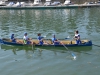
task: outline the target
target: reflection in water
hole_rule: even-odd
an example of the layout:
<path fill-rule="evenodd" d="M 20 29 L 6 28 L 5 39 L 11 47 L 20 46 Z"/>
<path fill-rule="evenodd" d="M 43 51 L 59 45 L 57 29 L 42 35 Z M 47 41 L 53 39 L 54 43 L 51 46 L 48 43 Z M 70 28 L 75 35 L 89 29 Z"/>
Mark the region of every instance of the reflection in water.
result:
<path fill-rule="evenodd" d="M 63 47 L 52 47 L 54 48 L 46 47 L 34 48 L 33 51 L 31 47 L 15 46 L 1 45 L 1 49 L 6 50 L 4 51 L 8 50 L 12 50 L 13 54 L 16 55 L 17 55 L 18 51 L 25 51 L 26 58 L 29 59 L 33 57 L 38 58 L 36 57 L 42 58 L 42 55 L 45 55 L 43 53 L 47 51 L 48 49 L 50 52 L 54 52 L 52 53 L 57 56 L 57 53 L 67 53 L 65 52 L 71 53 Z M 81 53 L 82 52 L 83 53 L 84 52 L 85 53 L 93 49 L 92 48 L 91 46 L 89 47 L 68 47 L 69 50 L 74 52 Z"/>
<path fill-rule="evenodd" d="M 41 15 L 39 10 L 36 10 L 34 11 L 35 19 L 40 20 L 38 19 L 42 16 Z"/>
<path fill-rule="evenodd" d="M 1 45 L 1 49 L 4 49 L 5 51 L 8 50 L 12 50 L 13 54 L 16 55 L 17 55 L 18 51 L 25 51 L 26 55 L 26 58 L 29 59 L 33 57 L 34 49 L 33 51 L 31 47 L 25 47 L 21 46 L 23 47 L 19 46 L 11 46 L 5 45 Z"/>
<path fill-rule="evenodd" d="M 31 50 L 25 50 L 26 54 L 25 54 L 27 59 L 29 59 L 33 57 L 33 51 Z"/>
<path fill-rule="evenodd" d="M 29 37 L 34 38 L 36 38 L 38 32 L 41 32 L 42 34 L 48 36 L 45 38 L 51 38 L 53 33 L 55 33 L 57 38 L 65 38 L 66 36 L 70 36 L 70 40 L 74 36 L 74 32 L 75 30 L 79 30 L 81 37 L 81 38 L 85 38 L 89 39 L 93 41 L 93 44 L 99 45 L 100 43 L 100 24 L 100 16 L 99 18 L 100 13 L 100 9 L 99 7 L 97 8 L 87 8 L 65 9 L 61 9 L 43 10 L 45 9 L 37 10 L 0 10 L 0 33 L 1 37 L 9 38 L 12 33 L 14 33 L 16 38 L 22 38 L 24 33 L 27 32 Z M 99 68 L 100 62 L 100 48 L 96 47 L 97 46 L 87 47 L 74 47 L 72 48 L 68 47 L 69 50 L 76 55 L 77 58 L 75 62 L 71 59 L 72 57 L 70 52 L 63 47 L 61 48 L 55 48 L 51 47 L 45 48 L 35 48 L 33 52 L 32 48 L 13 46 L 1 45 L 1 51 L 0 53 L 1 57 L 0 59 L 3 61 L 0 61 L 1 65 L 0 66 L 2 68 L 0 71 L 1 75 L 16 75 L 14 74 L 23 75 L 28 75 L 31 71 L 31 75 L 33 74 L 36 75 L 45 75 L 53 73 L 51 74 L 54 75 L 62 75 L 60 74 L 67 75 L 75 75 L 73 74 L 77 73 L 77 75 L 83 74 L 85 71 L 87 75 L 98 75 L 100 67 Z M 92 63 L 87 63 L 87 62 L 91 62 Z M 91 71 L 91 73 L 89 72 L 87 71 Z"/>
<path fill-rule="evenodd" d="M 12 51 L 16 56 L 17 54 L 16 53 L 16 49 L 12 49 Z"/>
<path fill-rule="evenodd" d="M 93 39 L 90 37 L 94 37 L 95 39 L 95 36 L 99 35 L 100 31 L 100 25 L 99 27 L 100 21 L 99 12 L 99 8 L 84 8 L 80 9 L 62 9 L 40 10 L 1 10 L 0 13 L 0 28 L 1 34 L 0 34 L 2 37 L 6 37 L 9 38 L 12 33 L 16 33 L 15 36 L 17 38 L 22 38 L 25 32 L 27 32 L 30 38 L 35 38 L 37 37 L 37 33 L 42 33 L 42 35 L 47 35 L 46 39 L 47 38 L 51 38 L 53 33 L 57 35 L 57 38 L 64 38 L 69 35 L 71 37 L 75 36 L 74 35 L 74 31 L 78 29 L 82 38 L 86 38 Z"/>
<path fill-rule="evenodd" d="M 27 32 L 29 37 L 34 38 L 38 37 L 37 36 L 37 33 L 41 32 L 44 37 L 44 35 L 48 36 L 45 38 L 51 38 L 53 33 L 55 33 L 57 38 L 65 38 L 66 36 L 70 36 L 70 40 L 74 36 L 74 32 L 75 30 L 79 30 L 81 37 L 81 38 L 85 38 L 89 39 L 93 41 L 93 44 L 99 45 L 100 43 L 100 24 L 100 16 L 99 18 L 100 12 L 100 8 L 78 8 L 74 9 L 57 9 L 43 10 L 45 9 L 37 10 L 0 10 L 0 37 L 2 37 L 9 38 L 12 33 L 14 33 L 16 38 L 22 38 L 24 33 Z M 73 75 L 71 74 L 77 73 L 77 75 L 79 75 L 85 72 L 87 73 L 87 75 L 95 74 L 99 74 L 99 70 L 100 60 L 100 50 L 99 48 L 95 46 L 89 47 L 68 47 L 68 49 L 74 53 L 77 57 L 76 61 L 71 60 L 72 57 L 69 51 L 64 48 L 65 47 L 59 48 L 54 48 L 50 47 L 46 48 L 35 48 L 33 52 L 32 47 L 29 48 L 25 47 L 24 47 L 1 45 L 0 52 L 1 57 L 0 59 L 3 61 L 0 61 L 1 65 L 0 66 L 2 68 L 0 72 L 1 74 L 2 75 L 8 75 L 6 74 L 14 75 L 16 74 L 23 75 L 23 73 L 27 74 L 27 75 L 31 73 L 32 75 L 34 72 L 34 75 L 44 75 L 48 74 L 52 72 L 52 75 L 62 75 L 60 74 L 66 75 L 64 74 Z M 90 73 L 86 71 L 91 71 L 91 73 Z M 86 63 L 88 62 L 93 62 L 91 63 Z M 95 67 L 93 66 L 94 64 L 95 66 Z M 68 70 L 71 69 L 71 71 Z"/>
<path fill-rule="evenodd" d="M 54 33 L 59 35 L 61 36 L 62 34 L 64 38 L 67 34 L 73 36 L 74 34 L 73 32 L 78 29 L 82 35 L 83 33 L 87 38 L 87 34 L 90 35 L 91 35 L 91 32 L 98 33 L 100 33 L 99 27 L 100 29 L 99 22 L 100 18 L 98 17 L 99 18 L 95 17 L 98 16 L 100 11 L 99 11 L 94 14 L 92 13 L 95 11 L 97 11 L 97 9 L 90 10 L 89 8 L 84 9 L 84 8 L 82 9 L 65 9 L 49 10 L 1 10 L 0 13 L 1 11 L 0 20 L 1 20 L 0 23 L 0 29 L 3 34 L 1 34 L 2 36 L 9 37 L 9 34 L 14 33 L 16 33 L 16 37 L 17 35 L 19 36 L 17 37 L 21 37 L 24 35 L 19 35 L 20 34 L 24 33 L 25 32 L 31 33 L 29 35 L 29 36 L 33 36 L 33 33 L 35 38 L 36 36 L 36 34 L 40 32 L 44 34 L 42 35 L 47 35 L 49 36 Z M 83 35 L 82 36 L 83 38 Z"/>

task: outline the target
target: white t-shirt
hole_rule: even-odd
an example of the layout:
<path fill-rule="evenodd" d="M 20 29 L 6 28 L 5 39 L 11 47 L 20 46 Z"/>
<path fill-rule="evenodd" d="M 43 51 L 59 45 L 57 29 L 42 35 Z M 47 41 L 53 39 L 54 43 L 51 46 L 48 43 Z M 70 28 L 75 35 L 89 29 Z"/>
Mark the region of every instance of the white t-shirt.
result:
<path fill-rule="evenodd" d="M 75 38 L 77 38 L 81 36 L 79 34 L 75 34 Z"/>
<path fill-rule="evenodd" d="M 24 36 L 23 39 L 26 40 L 28 39 L 28 36 Z"/>

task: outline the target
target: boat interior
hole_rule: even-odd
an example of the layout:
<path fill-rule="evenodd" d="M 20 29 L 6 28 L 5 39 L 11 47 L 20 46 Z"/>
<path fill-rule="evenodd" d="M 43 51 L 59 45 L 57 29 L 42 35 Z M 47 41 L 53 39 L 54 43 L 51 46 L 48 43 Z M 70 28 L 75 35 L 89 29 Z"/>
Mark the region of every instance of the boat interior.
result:
<path fill-rule="evenodd" d="M 76 41 L 74 40 L 58 40 L 63 44 L 76 44 Z M 53 44 L 52 40 L 50 39 L 45 39 L 43 40 L 45 43 L 52 44 Z M 29 41 L 36 43 L 34 44 L 39 44 L 39 41 L 36 39 L 32 39 Z M 2 38 L 4 39 L 1 39 L 7 42 L 12 42 L 11 39 Z M 23 43 L 23 39 L 17 39 L 16 38 L 17 42 L 19 42 Z M 81 40 L 81 43 L 85 43 L 89 41 L 87 40 Z"/>

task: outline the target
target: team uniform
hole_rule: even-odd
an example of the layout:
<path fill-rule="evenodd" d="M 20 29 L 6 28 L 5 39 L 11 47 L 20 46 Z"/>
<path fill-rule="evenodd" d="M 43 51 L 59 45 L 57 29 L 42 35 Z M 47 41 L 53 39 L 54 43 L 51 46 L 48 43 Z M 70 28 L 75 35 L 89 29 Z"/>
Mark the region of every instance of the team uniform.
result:
<path fill-rule="evenodd" d="M 79 34 L 75 34 L 76 42 L 76 44 L 80 44 L 81 42 L 81 40 L 77 38 L 80 38 L 80 35 Z"/>
<path fill-rule="evenodd" d="M 60 45 L 60 42 L 59 41 L 55 41 L 54 44 L 55 45 Z"/>
<path fill-rule="evenodd" d="M 52 39 L 53 44 L 54 42 L 54 41 L 58 40 L 54 37 Z"/>
<path fill-rule="evenodd" d="M 37 38 L 39 42 L 39 45 L 43 45 L 43 41 L 42 38 L 44 37 L 38 36 L 38 38 Z"/>
<path fill-rule="evenodd" d="M 31 41 L 27 41 L 26 45 L 27 44 L 30 45 L 31 43 Z"/>
<path fill-rule="evenodd" d="M 12 42 L 16 43 L 16 39 L 14 38 L 14 34 L 12 34 L 11 37 Z"/>

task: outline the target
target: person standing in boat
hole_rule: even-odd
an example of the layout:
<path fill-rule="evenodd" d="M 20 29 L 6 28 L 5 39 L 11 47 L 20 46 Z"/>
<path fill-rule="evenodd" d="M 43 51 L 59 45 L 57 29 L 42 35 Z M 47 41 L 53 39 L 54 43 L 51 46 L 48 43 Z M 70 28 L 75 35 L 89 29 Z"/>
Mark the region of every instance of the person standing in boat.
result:
<path fill-rule="evenodd" d="M 77 29 L 75 32 L 74 39 L 76 40 L 76 44 L 80 44 L 81 43 L 79 31 Z"/>

